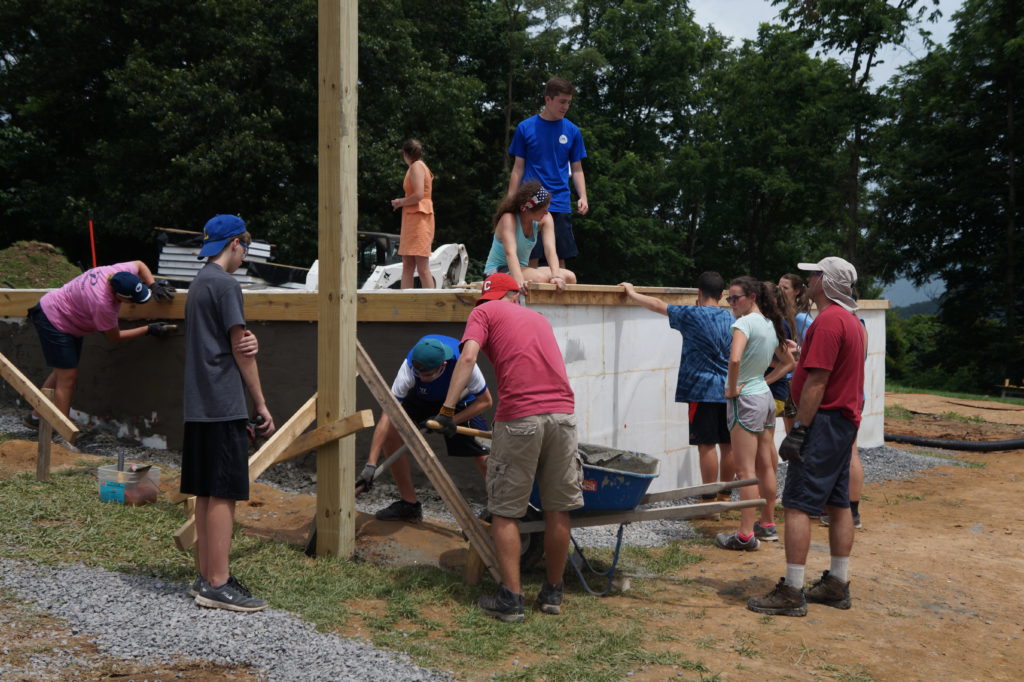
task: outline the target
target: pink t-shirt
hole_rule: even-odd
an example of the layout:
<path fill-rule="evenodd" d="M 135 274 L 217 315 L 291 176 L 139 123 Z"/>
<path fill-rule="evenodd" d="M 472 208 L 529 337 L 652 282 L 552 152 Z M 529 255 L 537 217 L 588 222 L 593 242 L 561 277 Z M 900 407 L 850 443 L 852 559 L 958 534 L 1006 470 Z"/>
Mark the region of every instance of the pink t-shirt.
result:
<path fill-rule="evenodd" d="M 138 266 L 132 261 L 106 266 L 102 266 L 87 271 L 68 282 L 59 289 L 49 292 L 41 298 L 40 305 L 50 323 L 60 331 L 80 337 L 93 332 L 103 332 L 117 327 L 121 302 L 115 295 L 108 281 L 111 276 L 119 272 L 129 272 L 138 276 Z"/>
<path fill-rule="evenodd" d="M 468 340 L 476 341 L 494 366 L 497 377 L 499 403 L 495 416 L 495 421 L 507 421 L 534 415 L 574 412 L 574 394 L 566 376 L 565 365 L 550 324 L 541 314 L 507 301 L 499 300 L 480 304 L 470 313 L 462 340 L 463 345 Z"/>

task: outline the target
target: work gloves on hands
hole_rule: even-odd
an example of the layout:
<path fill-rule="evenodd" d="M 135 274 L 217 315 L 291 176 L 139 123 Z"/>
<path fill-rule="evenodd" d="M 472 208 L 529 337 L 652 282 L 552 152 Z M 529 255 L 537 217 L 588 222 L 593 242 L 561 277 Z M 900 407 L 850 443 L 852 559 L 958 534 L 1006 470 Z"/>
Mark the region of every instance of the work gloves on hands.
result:
<path fill-rule="evenodd" d="M 802 459 L 802 451 L 807 431 L 807 427 L 799 423 L 793 427 L 780 445 L 778 451 L 780 459 L 787 462 L 800 462 Z"/>
<path fill-rule="evenodd" d="M 360 473 L 356 480 L 357 486 L 362 485 L 365 489 L 365 491 L 369 491 L 373 485 L 375 473 L 377 469 L 377 466 L 373 464 L 366 464 Z"/>
<path fill-rule="evenodd" d="M 177 290 L 171 286 L 169 281 L 165 279 L 156 279 L 149 287 L 154 297 L 161 302 L 167 302 L 172 301 Z"/>
<path fill-rule="evenodd" d="M 147 329 L 147 334 L 159 338 L 168 336 L 177 330 L 177 325 L 161 322 L 149 323 Z"/>
<path fill-rule="evenodd" d="M 433 429 L 433 431 L 442 434 L 447 437 L 452 437 L 457 435 L 457 429 L 454 420 L 454 415 L 448 415 L 443 413 L 447 408 L 442 408 L 442 412 L 431 419 L 438 423 L 438 428 Z"/>

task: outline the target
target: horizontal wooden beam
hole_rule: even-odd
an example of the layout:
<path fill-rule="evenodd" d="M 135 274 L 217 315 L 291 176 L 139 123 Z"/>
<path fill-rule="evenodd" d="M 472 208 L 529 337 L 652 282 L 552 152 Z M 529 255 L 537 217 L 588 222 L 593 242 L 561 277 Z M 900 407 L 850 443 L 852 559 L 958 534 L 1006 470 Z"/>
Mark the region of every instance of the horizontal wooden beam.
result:
<path fill-rule="evenodd" d="M 357 318 L 359 322 L 406 322 L 465 323 L 479 296 L 479 289 L 465 288 L 446 290 L 412 291 L 389 290 L 357 293 Z M 289 291 L 243 290 L 246 318 L 250 321 L 296 321 L 313 322 L 318 319 L 317 293 L 313 292 Z M 569 285 L 566 291 L 558 292 L 553 285 L 531 284 L 527 298 L 528 305 L 587 305 L 614 306 L 635 305 L 627 302 L 620 287 L 606 285 Z M 187 291 L 180 291 L 170 303 L 123 304 L 120 315 L 123 320 L 183 319 Z M 0 289 L 0 317 L 24 318 L 27 312 L 48 290 Z M 675 305 L 692 305 L 695 300 L 695 290 L 682 288 L 637 287 L 638 291 Z M 888 300 L 860 300 L 859 307 L 865 310 L 885 310 L 891 306 Z"/>
<path fill-rule="evenodd" d="M 678 520 L 699 518 L 711 514 L 733 511 L 745 508 L 765 506 L 766 502 L 762 497 L 757 499 L 725 502 L 702 503 L 669 507 L 600 512 L 596 511 L 590 514 L 570 518 L 572 528 L 592 527 L 654 520 L 673 519 Z M 525 534 L 543 531 L 546 525 L 544 520 L 519 522 L 519 532 Z"/>

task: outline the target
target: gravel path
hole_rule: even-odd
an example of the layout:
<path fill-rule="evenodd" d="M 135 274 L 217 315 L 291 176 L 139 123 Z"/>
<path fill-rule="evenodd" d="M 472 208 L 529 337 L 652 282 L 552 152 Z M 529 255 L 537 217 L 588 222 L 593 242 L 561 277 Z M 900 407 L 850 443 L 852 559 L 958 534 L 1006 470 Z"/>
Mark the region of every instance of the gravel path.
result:
<path fill-rule="evenodd" d="M 417 668 L 405 655 L 382 651 L 368 643 L 316 632 L 312 625 L 285 611 L 271 609 L 256 615 L 197 608 L 185 592 L 186 586 L 144 576 L 114 573 L 73 564 L 55 568 L 0 559 L 0 586 L 68 621 L 78 634 L 93 636 L 104 652 L 129 659 L 167 660 L 171 655 L 229 664 L 248 664 L 264 671 L 269 680 L 438 680 L 451 679 L 448 674 Z M 860 450 L 867 482 L 910 477 L 919 470 L 956 462 L 883 446 Z M 176 469 L 180 463 L 179 453 L 140 447 L 95 429 L 78 440 L 84 452 L 112 457 L 124 454 L 132 461 L 150 462 Z M 659 546 L 674 540 L 702 537 L 685 521 L 664 520 L 630 524 L 623 540 L 632 546 Z M 314 493 L 316 476 L 289 465 L 270 468 L 260 481 L 290 492 Z M 575 539 L 585 547 L 613 547 L 617 526 L 574 530 Z M 394 486 L 385 482 L 359 498 L 357 508 L 371 513 L 395 500 Z M 426 517 L 455 525 L 436 493 L 426 489 L 420 495 Z M 16 438 L 32 438 L 36 435 L 22 426 L 16 413 L 10 409 L 0 412 L 0 431 Z M 33 670 L 6 669 L 0 658 L 0 678 L 33 676 Z M 39 665 L 60 665 L 58 649 Z M 779 491 L 784 487 L 786 464 L 779 467 Z M 129 605 L 140 603 L 149 605 L 144 613 Z M 651 505 L 667 506 L 684 500 Z"/>

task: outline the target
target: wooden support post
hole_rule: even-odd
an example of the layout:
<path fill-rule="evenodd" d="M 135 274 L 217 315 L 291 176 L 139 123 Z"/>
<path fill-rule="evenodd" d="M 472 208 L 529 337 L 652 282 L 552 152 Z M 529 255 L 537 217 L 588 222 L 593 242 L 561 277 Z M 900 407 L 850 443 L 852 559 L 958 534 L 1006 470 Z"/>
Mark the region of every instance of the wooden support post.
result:
<path fill-rule="evenodd" d="M 356 185 L 358 1 L 354 0 L 318 0 L 318 212 L 319 306 L 317 348 L 317 423 L 328 425 L 356 411 L 355 390 L 357 189 Z M 352 556 L 355 550 L 355 439 L 347 437 L 322 445 L 317 453 L 317 555 Z"/>
<path fill-rule="evenodd" d="M 49 481 L 50 473 L 50 460 L 53 429 L 49 422 L 41 417 L 39 425 L 38 438 L 38 449 L 36 473 L 37 480 L 42 481 Z M 42 391 L 43 395 L 52 403 L 54 395 L 54 389 L 44 388 Z"/>
<path fill-rule="evenodd" d="M 40 415 L 41 419 L 47 422 L 62 436 L 70 443 L 74 442 L 80 432 L 73 422 L 56 407 L 51 398 L 47 398 L 6 356 L 0 353 L 0 376 L 12 386 Z"/>
<path fill-rule="evenodd" d="M 482 561 L 496 581 L 500 582 L 496 552 L 491 538 L 474 514 L 446 471 L 428 445 L 424 437 L 397 400 L 362 346 L 357 340 L 357 358 L 359 375 L 389 418 L 415 458 L 467 536 Z"/>

